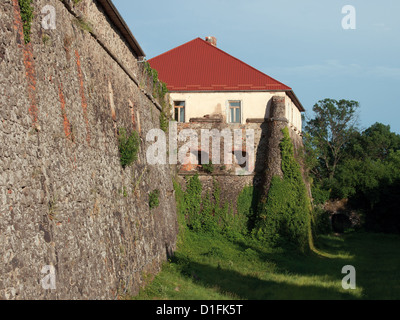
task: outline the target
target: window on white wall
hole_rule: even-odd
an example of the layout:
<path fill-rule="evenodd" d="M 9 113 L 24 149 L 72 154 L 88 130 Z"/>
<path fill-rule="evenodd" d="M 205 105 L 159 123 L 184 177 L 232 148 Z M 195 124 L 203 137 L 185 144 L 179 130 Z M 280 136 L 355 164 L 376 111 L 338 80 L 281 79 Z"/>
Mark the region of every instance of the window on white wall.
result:
<path fill-rule="evenodd" d="M 241 123 L 241 101 L 229 101 L 229 122 L 232 123 Z"/>
<path fill-rule="evenodd" d="M 174 104 L 174 119 L 178 122 L 184 123 L 185 121 L 185 101 L 175 101 Z"/>

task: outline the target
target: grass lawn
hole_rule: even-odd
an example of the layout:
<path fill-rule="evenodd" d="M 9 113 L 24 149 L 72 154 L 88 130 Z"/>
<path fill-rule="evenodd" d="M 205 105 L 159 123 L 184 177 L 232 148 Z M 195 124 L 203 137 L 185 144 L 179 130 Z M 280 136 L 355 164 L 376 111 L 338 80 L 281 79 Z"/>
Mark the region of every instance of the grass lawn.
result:
<path fill-rule="evenodd" d="M 285 249 L 260 247 L 259 243 L 248 240 L 231 241 L 220 235 L 199 234 L 187 232 L 174 258 L 164 265 L 162 272 L 134 299 L 139 300 L 156 299 L 179 300 L 272 300 L 281 299 L 285 300 L 306 299 L 316 300 L 335 299 L 400 299 L 400 236 L 360 232 L 337 236 L 324 236 L 318 239 L 317 249 L 309 254 L 302 255 Z M 341 273 L 344 265 L 353 265 L 356 270 L 357 290 L 343 290 L 342 279 L 345 275 Z"/>

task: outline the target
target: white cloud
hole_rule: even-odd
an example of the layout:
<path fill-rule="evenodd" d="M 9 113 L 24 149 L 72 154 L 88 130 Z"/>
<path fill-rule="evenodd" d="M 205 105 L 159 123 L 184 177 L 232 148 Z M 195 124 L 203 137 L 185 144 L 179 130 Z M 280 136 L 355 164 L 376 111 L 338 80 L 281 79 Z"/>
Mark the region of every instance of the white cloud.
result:
<path fill-rule="evenodd" d="M 373 22 L 372 27 L 375 29 L 379 31 L 390 31 L 393 29 L 384 23 L 382 22 L 378 22 L 380 23 L 374 23 Z"/>
<path fill-rule="evenodd" d="M 376 76 L 379 77 L 387 77 L 396 79 L 400 79 L 400 68 L 392 68 L 384 66 L 377 66 L 373 68 L 372 67 L 369 71 L 370 75 Z"/>

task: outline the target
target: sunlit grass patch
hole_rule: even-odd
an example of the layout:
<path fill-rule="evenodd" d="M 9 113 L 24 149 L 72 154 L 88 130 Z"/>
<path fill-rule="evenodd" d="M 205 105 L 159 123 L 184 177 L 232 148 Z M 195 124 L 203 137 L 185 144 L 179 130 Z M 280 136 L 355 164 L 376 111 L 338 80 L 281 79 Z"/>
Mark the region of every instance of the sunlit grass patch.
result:
<path fill-rule="evenodd" d="M 324 236 L 319 239 L 315 251 L 308 254 L 301 254 L 282 248 L 261 247 L 251 240 L 231 241 L 220 235 L 197 234 L 189 232 L 174 258 L 164 266 L 163 270 L 155 279 L 136 299 L 203 300 L 312 300 L 394 299 L 400 299 L 400 237 L 359 233 L 342 236 Z M 353 265 L 356 270 L 356 290 L 346 290 L 342 288 L 342 278 L 347 275 L 342 273 L 342 268 L 346 265 Z"/>

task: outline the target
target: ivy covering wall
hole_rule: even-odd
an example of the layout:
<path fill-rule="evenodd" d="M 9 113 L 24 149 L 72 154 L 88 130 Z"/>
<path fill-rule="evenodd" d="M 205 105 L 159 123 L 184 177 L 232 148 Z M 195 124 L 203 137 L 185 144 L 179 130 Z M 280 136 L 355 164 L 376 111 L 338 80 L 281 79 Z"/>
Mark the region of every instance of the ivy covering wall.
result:
<path fill-rule="evenodd" d="M 33 18 L 33 13 L 32 0 L 18 0 L 18 1 L 20 8 L 21 19 L 23 23 L 24 42 L 26 44 L 30 42 L 31 29 L 31 25 Z"/>
<path fill-rule="evenodd" d="M 257 214 L 257 219 L 253 234 L 260 240 L 265 241 L 271 244 L 281 244 L 284 242 L 294 245 L 302 251 L 307 250 L 311 241 L 310 237 L 311 223 L 311 203 L 307 194 L 307 190 L 303 180 L 299 164 L 295 158 L 294 153 L 294 148 L 287 127 L 282 130 L 284 136 L 280 144 L 282 157 L 282 170 L 284 175 L 283 179 L 277 176 L 273 177 L 267 199 L 264 203 L 260 202 Z"/>
<path fill-rule="evenodd" d="M 178 206 L 178 211 L 185 220 L 185 225 L 190 229 L 196 232 L 215 233 L 222 233 L 231 238 L 252 237 L 255 241 L 260 241 L 270 246 L 281 245 L 287 245 L 295 247 L 299 251 L 305 252 L 312 246 L 311 223 L 312 207 L 301 172 L 300 165 L 295 158 L 293 144 L 286 127 L 283 131 L 283 138 L 280 145 L 282 157 L 282 164 L 283 178 L 277 176 L 273 177 L 266 202 L 260 201 L 261 197 L 258 190 L 252 186 L 245 187 L 239 195 L 235 204 L 237 208 L 237 214 L 233 214 L 231 208 L 232 204 L 224 202 L 220 199 L 220 186 L 214 182 L 213 191 L 205 194 L 202 198 L 202 185 L 197 174 L 187 179 L 185 192 L 180 188 L 179 184 L 175 184 Z"/>

